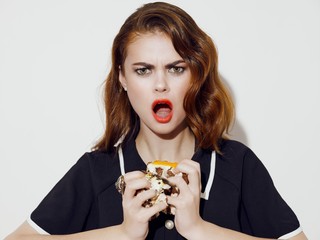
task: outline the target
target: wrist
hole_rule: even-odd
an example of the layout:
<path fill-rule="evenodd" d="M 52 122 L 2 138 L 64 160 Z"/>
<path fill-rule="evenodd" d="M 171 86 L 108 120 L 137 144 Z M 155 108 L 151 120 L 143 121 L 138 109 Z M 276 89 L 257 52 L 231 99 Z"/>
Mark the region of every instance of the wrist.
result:
<path fill-rule="evenodd" d="M 204 233 L 206 221 L 205 221 L 201 218 L 200 217 L 199 221 L 193 222 L 195 223 L 191 226 L 193 227 L 189 227 L 187 232 L 184 235 L 185 238 L 189 240 L 199 240 L 206 239 L 202 237 L 202 233 Z"/>
<path fill-rule="evenodd" d="M 142 237 L 132 236 L 132 234 L 130 234 L 130 230 L 129 232 L 126 227 L 125 228 L 124 224 L 117 225 L 119 226 L 120 236 L 116 239 L 127 240 L 145 240 L 145 237 Z"/>

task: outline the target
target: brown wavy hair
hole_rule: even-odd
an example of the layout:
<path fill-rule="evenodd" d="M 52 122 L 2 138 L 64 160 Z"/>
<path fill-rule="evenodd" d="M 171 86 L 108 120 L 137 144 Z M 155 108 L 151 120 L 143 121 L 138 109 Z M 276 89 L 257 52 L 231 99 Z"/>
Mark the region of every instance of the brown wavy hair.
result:
<path fill-rule="evenodd" d="M 127 48 L 137 35 L 150 32 L 163 32 L 171 39 L 174 47 L 178 54 L 183 58 L 190 68 L 192 77 L 191 84 L 184 100 L 184 108 L 186 112 L 186 118 L 188 125 L 194 134 L 197 142 L 197 147 L 219 151 L 219 140 L 225 138 L 234 117 L 234 106 L 232 101 L 230 95 L 219 77 L 217 52 L 212 40 L 205 32 L 200 29 L 192 18 L 183 10 L 176 6 L 167 3 L 159 2 L 146 4 L 139 8 L 130 16 L 126 20 L 114 40 L 112 50 L 112 64 L 110 72 L 106 79 L 104 93 L 104 98 L 106 117 L 106 128 L 103 136 L 99 142 L 95 145 L 94 149 L 114 150 L 114 146 L 121 137 L 124 137 L 123 144 L 130 138 L 134 137 L 139 130 L 139 117 L 132 108 L 126 93 L 121 86 L 119 79 L 119 72 L 125 61 L 127 54 Z"/>

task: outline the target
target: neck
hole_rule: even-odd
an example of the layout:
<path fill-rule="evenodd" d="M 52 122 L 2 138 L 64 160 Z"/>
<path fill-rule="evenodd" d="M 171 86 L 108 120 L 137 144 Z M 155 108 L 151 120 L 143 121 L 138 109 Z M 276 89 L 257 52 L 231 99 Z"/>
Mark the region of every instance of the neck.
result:
<path fill-rule="evenodd" d="M 138 152 L 141 157 L 145 163 L 156 160 L 165 160 L 175 162 L 179 162 L 185 159 L 191 159 L 194 153 L 195 142 L 195 138 L 192 132 L 189 128 L 186 128 L 180 132 L 173 137 L 161 136 L 151 133 L 146 134 L 140 130 L 140 131 L 136 139 L 136 144 Z"/>

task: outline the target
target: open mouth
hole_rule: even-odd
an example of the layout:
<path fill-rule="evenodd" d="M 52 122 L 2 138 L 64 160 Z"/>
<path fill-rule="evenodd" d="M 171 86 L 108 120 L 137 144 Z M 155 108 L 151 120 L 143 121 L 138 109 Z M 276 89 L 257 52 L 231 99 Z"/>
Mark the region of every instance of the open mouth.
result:
<path fill-rule="evenodd" d="M 161 123 L 166 123 L 170 121 L 172 117 L 172 103 L 167 99 L 158 99 L 160 100 L 155 100 L 152 105 L 153 115 L 156 120 L 157 121 Z"/>

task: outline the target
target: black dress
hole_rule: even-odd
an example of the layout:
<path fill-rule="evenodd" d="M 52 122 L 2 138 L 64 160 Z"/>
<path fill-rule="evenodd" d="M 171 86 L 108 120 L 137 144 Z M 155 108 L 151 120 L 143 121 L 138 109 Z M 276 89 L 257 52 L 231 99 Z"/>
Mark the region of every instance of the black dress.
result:
<path fill-rule="evenodd" d="M 192 159 L 200 163 L 201 168 L 202 194 L 200 205 L 200 214 L 204 220 L 211 222 L 220 226 L 255 236 L 268 238 L 291 237 L 302 231 L 294 213 L 278 193 L 269 174 L 261 162 L 249 148 L 239 142 L 228 140 L 223 140 L 220 147 L 222 154 L 217 154 L 211 151 L 201 149 L 196 151 Z M 134 140 L 128 142 L 118 154 L 114 152 L 94 151 L 83 155 L 79 160 L 56 185 L 33 212 L 28 222 L 35 228 L 50 234 L 68 234 L 120 224 L 123 216 L 121 196 L 115 188 L 115 183 L 119 176 L 125 172 L 136 170 L 143 170 L 147 167 L 138 154 Z M 162 214 L 150 222 L 148 239 L 184 239 L 174 228 L 168 229 L 165 223 L 174 220 L 174 216 Z"/>

